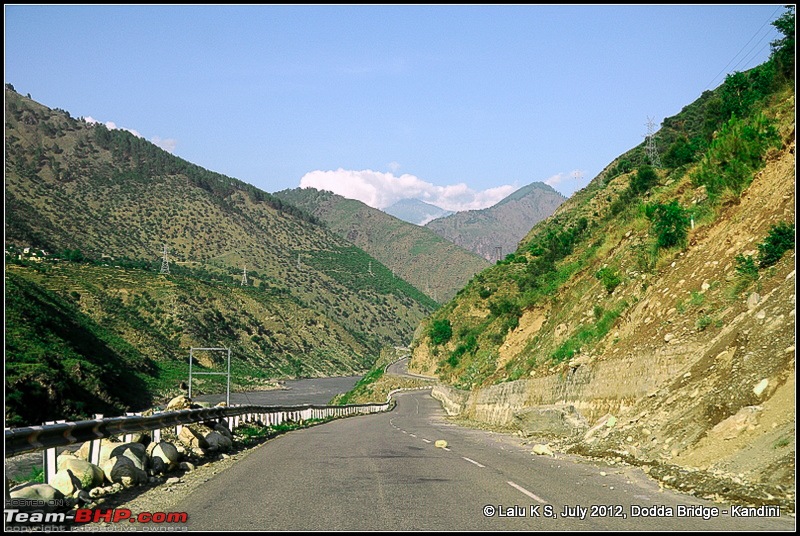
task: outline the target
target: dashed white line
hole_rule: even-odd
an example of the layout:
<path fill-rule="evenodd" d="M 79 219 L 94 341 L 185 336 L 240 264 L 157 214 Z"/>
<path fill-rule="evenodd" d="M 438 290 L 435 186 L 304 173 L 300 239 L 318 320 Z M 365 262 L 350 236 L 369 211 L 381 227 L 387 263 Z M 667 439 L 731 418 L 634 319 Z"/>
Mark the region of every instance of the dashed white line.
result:
<path fill-rule="evenodd" d="M 536 501 L 543 504 L 546 504 L 546 501 L 545 501 L 533 493 L 511 481 L 507 481 L 507 483 L 524 494 Z"/>
<path fill-rule="evenodd" d="M 422 441 L 423 441 L 427 443 L 431 443 L 431 441 L 427 439 L 423 438 L 422 437 Z"/>
<path fill-rule="evenodd" d="M 412 437 L 415 438 L 418 437 L 414 434 L 408 434 Z"/>
<path fill-rule="evenodd" d="M 401 430 L 402 433 L 406 434 L 408 433 L 404 430 Z"/>
<path fill-rule="evenodd" d="M 482 468 L 486 467 L 480 463 L 476 461 L 466 457 L 461 457 L 465 460 L 481 468 Z"/>

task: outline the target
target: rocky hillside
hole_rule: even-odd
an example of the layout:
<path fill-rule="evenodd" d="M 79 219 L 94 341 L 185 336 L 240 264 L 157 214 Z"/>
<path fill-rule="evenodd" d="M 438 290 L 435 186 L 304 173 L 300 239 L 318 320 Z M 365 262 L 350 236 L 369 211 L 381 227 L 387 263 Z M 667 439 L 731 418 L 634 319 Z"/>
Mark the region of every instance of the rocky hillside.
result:
<path fill-rule="evenodd" d="M 657 136 L 664 167 L 652 168 L 643 144 L 618 158 L 586 187 L 560 206 L 552 217 L 533 228 L 511 257 L 476 276 L 462 293 L 432 316 L 416 333 L 411 370 L 435 374 L 451 387 L 440 390 L 450 409 L 471 419 L 516 430 L 564 449 L 641 465 L 666 484 L 710 498 L 794 507 L 795 479 L 795 108 L 793 65 L 776 53 L 771 61 L 749 72 L 732 74 L 718 90 L 707 92 L 676 116 L 665 120 Z"/>
<path fill-rule="evenodd" d="M 485 209 L 460 212 L 431 221 L 424 226 L 448 240 L 491 261 L 497 260 L 497 247 L 502 257 L 517 250 L 519 242 L 535 224 L 551 215 L 563 203 L 566 198 L 544 183 L 537 182 L 523 187 L 491 207 Z"/>
<path fill-rule="evenodd" d="M 246 385 L 252 378 L 348 374 L 367 369 L 385 345 L 407 344 L 418 322 L 437 304 L 361 250 L 327 229 L 309 214 L 247 184 L 188 163 L 127 132 L 73 118 L 66 111 L 48 108 L 5 87 L 6 135 L 5 187 L 6 215 L 6 416 L 24 420 L 47 410 L 49 418 L 69 418 L 130 405 L 134 396 L 143 405 L 179 375 L 164 371 L 185 370 L 190 347 L 228 346 L 242 365 L 239 383 Z M 139 379 L 126 379 L 146 389 L 134 395 L 118 385 L 122 364 Z M 171 266 L 169 276 L 159 275 L 165 245 Z"/>
<path fill-rule="evenodd" d="M 442 238 L 429 230 L 400 220 L 370 207 L 359 201 L 348 199 L 330 192 L 307 188 L 276 192 L 275 196 L 299 207 L 325 223 L 330 229 L 377 259 L 399 276 L 438 301 L 446 301 L 452 298 L 475 274 L 488 266 L 488 262 Z"/>

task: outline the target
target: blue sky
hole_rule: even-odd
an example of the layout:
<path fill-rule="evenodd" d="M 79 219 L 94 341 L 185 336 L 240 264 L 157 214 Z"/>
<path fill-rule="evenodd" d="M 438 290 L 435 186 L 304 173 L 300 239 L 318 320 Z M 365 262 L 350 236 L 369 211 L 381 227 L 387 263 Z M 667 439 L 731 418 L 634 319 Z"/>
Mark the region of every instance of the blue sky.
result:
<path fill-rule="evenodd" d="M 765 62 L 778 33 L 770 23 L 786 10 L 780 5 L 683 6 L 512 6 L 61 6 L 5 5 L 5 82 L 47 106 L 132 130 L 192 162 L 272 192 L 304 184 L 322 187 L 383 207 L 408 193 L 449 208 L 480 208 L 533 181 L 546 181 L 566 195 L 585 185 L 615 157 L 643 141 L 648 117 L 659 123 L 723 81 L 726 74 Z"/>

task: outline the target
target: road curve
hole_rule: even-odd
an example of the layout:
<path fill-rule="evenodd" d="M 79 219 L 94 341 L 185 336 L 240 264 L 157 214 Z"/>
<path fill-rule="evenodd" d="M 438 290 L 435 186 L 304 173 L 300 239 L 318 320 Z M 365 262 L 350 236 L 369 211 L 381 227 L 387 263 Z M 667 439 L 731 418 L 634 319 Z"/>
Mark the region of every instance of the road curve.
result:
<path fill-rule="evenodd" d="M 640 530 L 794 530 L 794 518 L 733 518 L 727 513 L 713 518 L 677 517 L 677 506 L 727 507 L 669 491 L 662 491 L 638 469 L 596 465 L 576 458 L 537 457 L 508 436 L 460 427 L 447 421 L 439 403 L 426 390 L 397 394 L 397 407 L 393 412 L 344 419 L 280 436 L 268 442 L 176 504 L 173 511 L 187 512 L 189 530 L 307 530 L 311 531 L 436 530 L 579 530 L 583 531 Z M 674 510 L 668 517 L 632 517 L 632 505 Z M 436 440 L 447 440 L 447 449 L 435 447 Z M 562 517 L 566 505 L 576 517 Z M 587 509 L 583 518 L 579 517 L 578 505 Z M 549 505 L 554 516 L 547 517 Z M 606 517 L 610 513 L 626 517 Z"/>

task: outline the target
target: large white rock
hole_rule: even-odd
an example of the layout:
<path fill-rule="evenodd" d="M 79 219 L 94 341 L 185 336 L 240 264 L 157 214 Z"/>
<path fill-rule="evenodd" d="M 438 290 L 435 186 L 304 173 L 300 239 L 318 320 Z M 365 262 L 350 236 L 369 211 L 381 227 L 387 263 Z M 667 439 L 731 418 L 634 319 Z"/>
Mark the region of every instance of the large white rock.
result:
<path fill-rule="evenodd" d="M 150 461 L 154 474 L 159 474 L 173 470 L 178 466 L 181 456 L 176 447 L 172 444 L 165 441 L 149 445 L 148 452 L 150 457 Z"/>
<path fill-rule="evenodd" d="M 183 427 L 180 432 L 178 438 L 186 447 L 206 449 L 209 447 L 208 443 L 205 439 L 205 436 L 212 431 L 208 427 L 200 425 L 189 425 Z"/>
<path fill-rule="evenodd" d="M 80 458 L 69 456 L 59 456 L 57 467 L 59 473 L 68 471 L 77 481 L 76 489 L 90 489 L 103 484 L 104 474 L 100 467 Z M 70 494 L 58 487 L 66 496 Z"/>
<path fill-rule="evenodd" d="M 537 455 L 541 455 L 554 456 L 554 453 L 547 444 L 535 444 L 532 449 L 532 453 Z"/>
<path fill-rule="evenodd" d="M 98 465 L 102 466 L 104 462 L 108 460 L 111 456 L 111 452 L 118 446 L 124 444 L 107 438 L 100 441 L 100 453 Z M 90 442 L 84 442 L 76 453 L 78 457 L 85 460 L 89 460 L 89 454 Z"/>
<path fill-rule="evenodd" d="M 175 397 L 169 401 L 166 407 L 166 411 L 176 411 L 190 408 L 192 403 L 190 398 L 184 395 L 180 395 Z"/>

